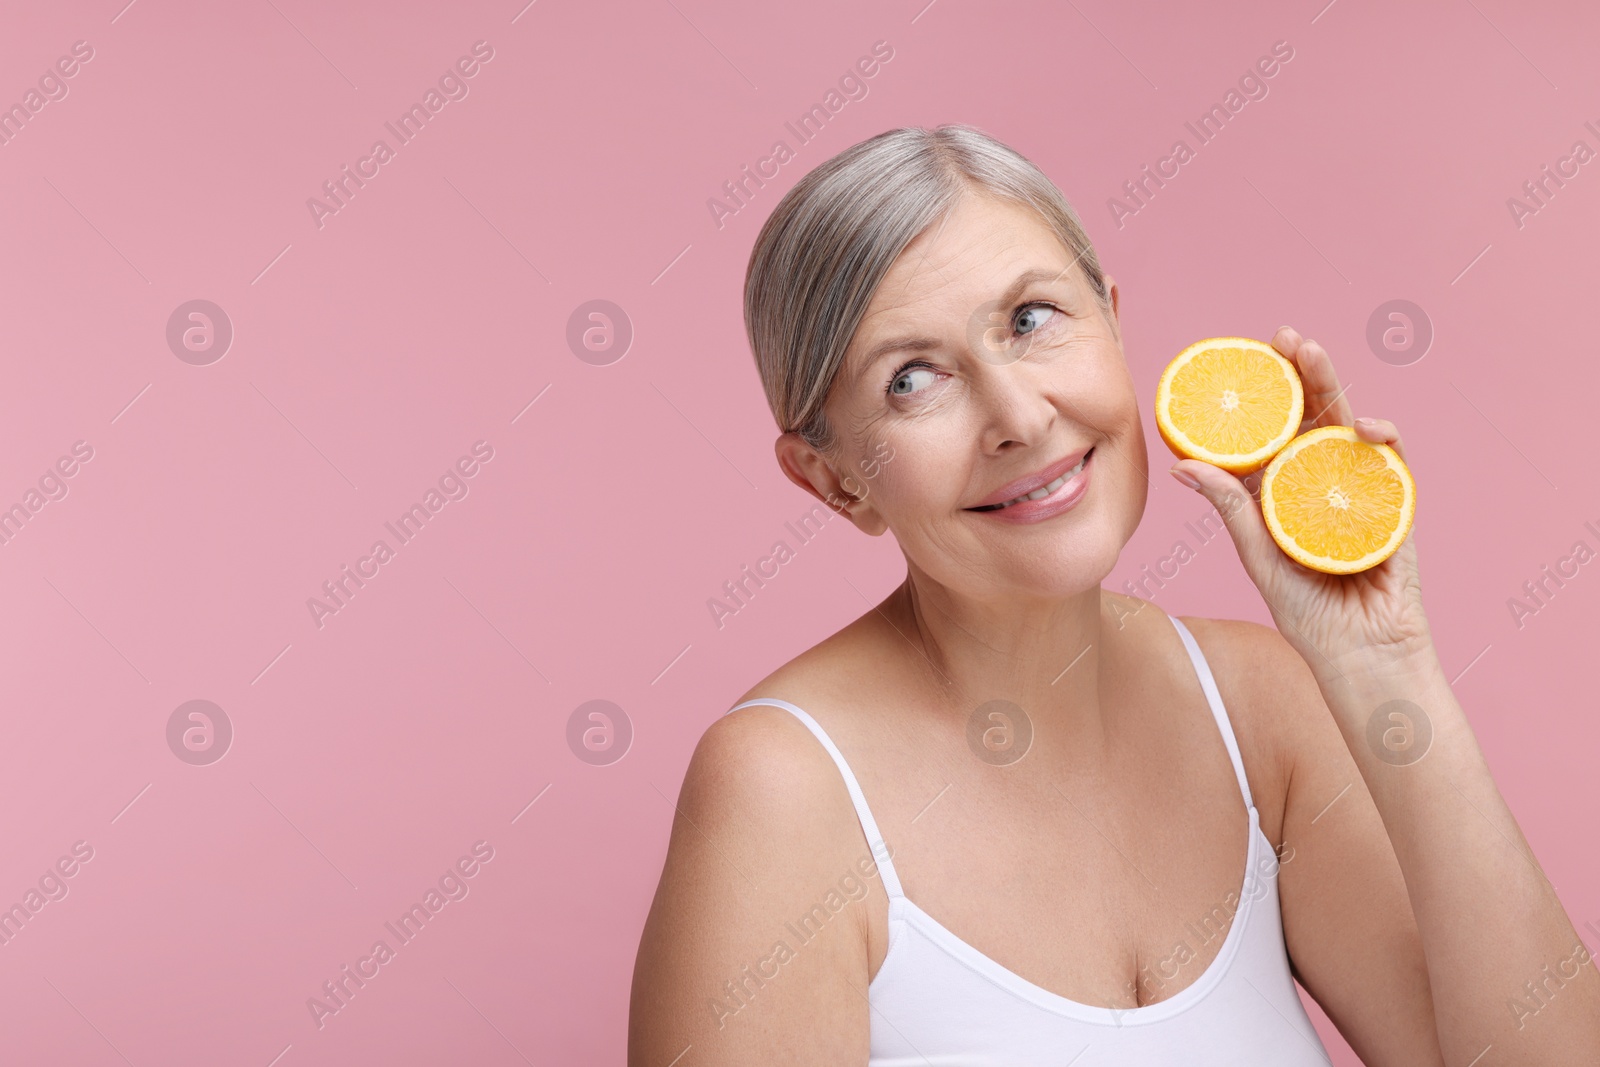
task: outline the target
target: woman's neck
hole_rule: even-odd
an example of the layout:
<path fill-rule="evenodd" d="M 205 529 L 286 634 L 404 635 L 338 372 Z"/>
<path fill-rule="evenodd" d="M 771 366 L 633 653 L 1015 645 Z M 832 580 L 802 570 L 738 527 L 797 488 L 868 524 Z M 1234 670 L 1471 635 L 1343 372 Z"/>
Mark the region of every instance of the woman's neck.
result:
<path fill-rule="evenodd" d="M 1009 600 L 977 601 L 954 594 L 950 589 L 915 571 L 880 606 L 885 619 L 906 640 L 901 646 L 930 681 L 940 703 L 950 714 L 967 714 L 993 700 L 1008 701 L 1022 709 L 1036 727 L 1048 726 L 1060 742 L 1089 744 L 1104 733 L 1100 715 L 1102 671 L 1107 659 L 1105 644 L 1121 632 L 1097 585 L 1058 600 L 1023 596 Z"/>

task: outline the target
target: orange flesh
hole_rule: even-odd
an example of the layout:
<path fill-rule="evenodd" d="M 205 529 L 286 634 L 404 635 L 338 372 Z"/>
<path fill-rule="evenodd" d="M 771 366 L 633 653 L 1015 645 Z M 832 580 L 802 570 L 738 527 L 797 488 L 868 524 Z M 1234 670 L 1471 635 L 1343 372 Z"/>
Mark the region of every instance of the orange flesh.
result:
<path fill-rule="evenodd" d="M 1404 484 L 1377 450 L 1358 442 L 1330 439 L 1301 449 L 1278 470 L 1273 489 L 1276 517 L 1283 530 L 1306 552 L 1333 559 L 1354 562 L 1383 547 L 1402 521 L 1401 516 L 1405 495 Z"/>
<path fill-rule="evenodd" d="M 1279 366 L 1260 353 L 1237 348 L 1216 348 L 1188 362 L 1173 377 L 1168 408 L 1170 421 L 1196 444 L 1218 455 L 1237 455 L 1253 453 L 1282 432 L 1284 413 L 1293 406 L 1292 388 Z"/>

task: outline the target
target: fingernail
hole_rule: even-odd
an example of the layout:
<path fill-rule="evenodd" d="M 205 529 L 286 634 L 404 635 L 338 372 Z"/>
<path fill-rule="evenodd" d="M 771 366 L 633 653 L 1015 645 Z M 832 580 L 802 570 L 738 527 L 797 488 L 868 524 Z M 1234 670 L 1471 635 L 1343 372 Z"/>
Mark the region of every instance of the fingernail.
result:
<path fill-rule="evenodd" d="M 1360 417 L 1355 420 L 1356 423 L 1370 427 L 1376 425 L 1377 421 L 1376 419 L 1365 417 Z"/>
<path fill-rule="evenodd" d="M 1195 490 L 1199 490 L 1201 486 L 1197 479 L 1183 470 L 1172 468 L 1169 471 L 1175 478 L 1188 487 Z"/>

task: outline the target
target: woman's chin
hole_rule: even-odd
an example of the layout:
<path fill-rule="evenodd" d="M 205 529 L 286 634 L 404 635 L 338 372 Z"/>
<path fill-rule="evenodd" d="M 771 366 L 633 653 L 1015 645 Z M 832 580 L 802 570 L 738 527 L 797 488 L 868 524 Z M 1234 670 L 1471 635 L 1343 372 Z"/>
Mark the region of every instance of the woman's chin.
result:
<path fill-rule="evenodd" d="M 1089 590 L 1097 590 L 1113 571 L 1119 556 L 1120 547 L 1108 538 L 1103 544 L 1075 542 L 1061 547 L 1060 552 L 1032 557 L 1013 569 L 1011 585 L 1025 595 L 1049 599 L 1068 599 Z"/>

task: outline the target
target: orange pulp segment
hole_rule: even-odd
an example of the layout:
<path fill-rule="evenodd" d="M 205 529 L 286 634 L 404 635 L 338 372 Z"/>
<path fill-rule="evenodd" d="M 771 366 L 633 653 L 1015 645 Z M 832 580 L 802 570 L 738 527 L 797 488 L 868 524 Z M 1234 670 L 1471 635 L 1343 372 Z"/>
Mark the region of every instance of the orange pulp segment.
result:
<path fill-rule="evenodd" d="M 1199 341 L 1185 348 L 1165 369 L 1157 385 L 1156 422 L 1162 438 L 1179 458 L 1196 458 L 1240 476 L 1259 470 L 1295 437 L 1304 413 L 1304 389 L 1293 364 L 1267 343 L 1241 337 L 1220 337 Z"/>
<path fill-rule="evenodd" d="M 1376 567 L 1397 550 L 1412 527 L 1417 493 L 1412 473 L 1391 446 L 1362 441 L 1350 426 L 1324 426 L 1298 436 L 1269 463 L 1261 479 L 1260 500 L 1267 528 L 1284 552 L 1304 566 L 1329 574 L 1350 574 Z"/>

